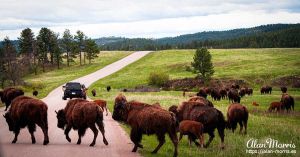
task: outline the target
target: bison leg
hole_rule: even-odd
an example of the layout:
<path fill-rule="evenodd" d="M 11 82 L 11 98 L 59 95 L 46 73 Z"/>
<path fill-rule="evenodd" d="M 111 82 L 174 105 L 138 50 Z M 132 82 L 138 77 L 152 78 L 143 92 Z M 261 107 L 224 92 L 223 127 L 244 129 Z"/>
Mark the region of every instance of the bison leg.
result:
<path fill-rule="evenodd" d="M 130 135 L 131 140 L 134 144 L 134 148 L 133 148 L 132 152 L 136 152 L 138 148 L 138 147 L 142 148 L 144 147 L 140 144 L 142 137 L 142 133 L 137 130 L 139 129 L 132 128 Z"/>
<path fill-rule="evenodd" d="M 69 136 L 69 133 L 72 127 L 69 125 L 68 124 L 64 132 L 64 133 L 68 142 L 71 142 L 71 140 Z"/>
<path fill-rule="evenodd" d="M 243 124 L 240 120 L 239 125 L 240 125 L 240 129 L 239 133 L 241 134 L 243 129 Z"/>
<path fill-rule="evenodd" d="M 213 131 L 209 132 L 208 131 L 209 136 L 209 140 L 207 142 L 204 147 L 207 148 L 210 144 L 215 136 Z"/>
<path fill-rule="evenodd" d="M 181 140 L 183 136 L 183 135 L 184 134 L 180 133 L 179 141 L 181 141 Z"/>
<path fill-rule="evenodd" d="M 244 134 L 247 134 L 247 121 L 244 121 Z"/>
<path fill-rule="evenodd" d="M 202 134 L 200 134 L 198 138 L 199 138 L 199 143 L 200 141 L 199 147 L 202 148 L 204 147 L 204 135 Z"/>
<path fill-rule="evenodd" d="M 177 149 L 178 145 L 178 139 L 175 127 L 173 130 L 172 128 L 172 130 L 168 132 L 170 138 L 174 146 L 174 148 L 175 148 L 173 157 L 177 157 L 178 153 L 178 147 Z"/>
<path fill-rule="evenodd" d="M 12 142 L 12 143 L 16 143 L 17 141 L 18 136 L 20 131 L 20 128 L 16 128 L 14 132 L 15 134 L 15 136 Z"/>
<path fill-rule="evenodd" d="M 155 150 L 150 153 L 154 154 L 158 152 L 158 151 L 165 142 L 165 135 L 163 134 L 157 134 L 157 138 L 159 142 L 158 146 L 154 149 Z"/>
<path fill-rule="evenodd" d="M 35 144 L 36 142 L 35 135 L 34 137 L 34 132 L 36 129 L 36 125 L 34 124 L 29 124 L 28 127 L 28 131 L 30 132 L 32 141 L 32 144 Z"/>
<path fill-rule="evenodd" d="M 94 146 L 96 142 L 96 139 L 98 135 L 98 131 L 95 125 L 94 124 L 91 126 L 90 127 L 94 134 L 94 137 L 92 143 L 91 142 L 90 146 Z"/>
<path fill-rule="evenodd" d="M 78 131 L 78 139 L 77 144 L 80 145 L 81 143 L 81 138 L 85 133 L 85 128 L 79 128 Z"/>
<path fill-rule="evenodd" d="M 219 127 L 217 128 L 219 136 L 221 139 L 221 149 L 224 149 L 225 148 L 224 141 L 225 134 L 224 133 L 224 129 L 226 128 L 222 127 Z"/>
<path fill-rule="evenodd" d="M 102 121 L 98 123 L 97 121 L 97 124 L 99 129 L 103 137 L 103 143 L 106 145 L 108 145 L 108 142 L 105 136 L 105 131 L 104 126 Z"/>

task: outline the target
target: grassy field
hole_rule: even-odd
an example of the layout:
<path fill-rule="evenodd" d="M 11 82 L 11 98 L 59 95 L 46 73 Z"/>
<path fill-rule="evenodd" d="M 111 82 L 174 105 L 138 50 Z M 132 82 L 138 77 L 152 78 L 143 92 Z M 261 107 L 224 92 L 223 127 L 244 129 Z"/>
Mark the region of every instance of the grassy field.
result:
<path fill-rule="evenodd" d="M 289 93 L 294 96 L 296 103 L 295 112 L 288 114 L 267 113 L 266 111 L 271 101 L 279 101 L 281 96 L 279 88 L 275 88 L 274 92 L 270 95 L 260 95 L 257 87 L 261 86 L 254 83 L 256 79 L 261 79 L 267 83 L 272 80 L 283 76 L 300 75 L 300 49 L 230 49 L 228 50 L 211 50 L 215 69 L 215 78 L 223 78 L 244 79 L 250 83 L 255 88 L 253 96 L 247 96 L 242 99 L 241 103 L 248 107 L 250 111 L 248 126 L 248 135 L 242 135 L 238 134 L 238 130 L 234 135 L 231 131 L 226 130 L 225 135 L 225 150 L 219 149 L 220 140 L 216 132 L 216 136 L 209 148 L 198 150 L 195 146 L 189 147 L 186 137 L 179 143 L 179 156 L 197 156 L 201 155 L 214 157 L 215 156 L 226 156 L 230 157 L 245 156 L 254 156 L 250 154 L 246 154 L 246 143 L 249 139 L 254 138 L 261 141 L 267 138 L 272 138 L 282 143 L 294 143 L 296 146 L 297 154 L 267 154 L 258 156 L 300 156 L 300 138 L 299 134 L 300 130 L 300 102 L 300 89 L 289 89 Z M 122 88 L 131 88 L 140 85 L 147 84 L 147 79 L 151 71 L 162 71 L 168 73 L 172 79 L 177 78 L 194 77 L 195 75 L 185 70 L 185 66 L 190 64 L 195 50 L 169 50 L 165 51 L 154 52 L 116 73 L 98 81 L 92 85 L 91 89 L 93 88 L 97 90 L 99 95 L 92 99 L 102 98 L 108 101 L 111 112 L 114 98 Z M 160 91 L 162 92 L 144 93 L 125 93 L 128 100 L 138 100 L 143 102 L 152 103 L 158 102 L 165 108 L 188 99 L 188 97 L 183 97 L 181 91 Z M 166 143 L 156 155 L 149 153 L 155 148 L 158 143 L 155 136 L 144 136 L 142 143 L 145 147 L 139 151 L 143 156 L 170 156 L 173 152 L 173 147 L 168 137 Z M 229 103 L 227 99 L 220 101 L 213 101 L 214 105 L 226 115 Z M 106 85 L 111 85 L 113 89 L 111 92 L 105 92 Z M 261 105 L 257 107 L 251 105 L 254 100 Z M 128 126 L 123 125 L 126 131 L 129 132 Z M 209 137 L 205 135 L 206 141 Z"/>
<path fill-rule="evenodd" d="M 104 51 L 99 54 L 99 57 L 94 60 L 92 64 L 88 64 L 80 66 L 78 62 L 76 64 L 69 67 L 65 66 L 62 68 L 58 70 L 56 69 L 48 72 L 37 74 L 39 75 L 31 75 L 27 76 L 24 78 L 25 82 L 31 84 L 30 87 L 24 87 L 26 92 L 31 95 L 32 89 L 32 87 L 36 87 L 38 89 L 39 93 L 38 97 L 41 98 L 45 97 L 48 93 L 57 87 L 64 83 L 82 76 L 86 75 L 104 67 L 105 66 L 118 60 L 132 53 L 133 52 L 115 51 Z"/>

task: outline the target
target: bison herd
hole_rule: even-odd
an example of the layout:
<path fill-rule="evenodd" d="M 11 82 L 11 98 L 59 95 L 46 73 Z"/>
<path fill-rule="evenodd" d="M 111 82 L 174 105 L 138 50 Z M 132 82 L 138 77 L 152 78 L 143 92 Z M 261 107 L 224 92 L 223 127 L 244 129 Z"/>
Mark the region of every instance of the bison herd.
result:
<path fill-rule="evenodd" d="M 115 98 L 112 118 L 117 121 L 123 122 L 127 124 L 131 127 L 130 138 L 134 145 L 132 152 L 136 152 L 139 148 L 143 148 L 142 142 L 142 135 L 156 135 L 159 143 L 152 153 L 157 153 L 165 142 L 165 135 L 168 134 L 174 147 L 173 157 L 178 156 L 178 142 L 186 134 L 189 140 L 189 144 L 194 143 L 200 147 L 208 147 L 215 136 L 214 131 L 217 130 L 221 143 L 221 148 L 225 148 L 224 141 L 225 135 L 224 130 L 227 128 L 234 132 L 238 124 L 240 125 L 240 133 L 247 134 L 247 124 L 249 116 L 249 112 L 246 106 L 240 103 L 242 97 L 253 94 L 253 88 L 241 87 L 238 85 L 233 85 L 228 88 L 201 88 L 198 93 L 187 100 L 182 102 L 178 105 L 171 105 L 168 110 L 161 107 L 159 103 L 152 104 L 136 101 L 128 101 L 124 95 L 120 94 Z M 4 116 L 9 128 L 15 135 L 12 143 L 16 143 L 21 128 L 27 127 L 33 144 L 36 142 L 34 134 L 37 124 L 44 133 L 44 146 L 49 143 L 48 131 L 47 106 L 43 101 L 32 97 L 24 96 L 24 92 L 20 89 L 14 88 L 6 88 L 0 92 L 1 100 L 6 106 L 5 111 L 11 106 Z M 103 100 L 98 100 L 90 101 L 82 99 L 74 99 L 68 101 L 66 107 L 55 112 L 57 119 L 57 127 L 63 130 L 67 141 L 71 142 L 69 135 L 71 129 L 77 130 L 78 134 L 77 144 L 81 144 L 81 139 L 89 127 L 95 134 L 90 146 L 95 146 L 99 130 L 102 135 L 104 144 L 108 146 L 108 142 L 105 136 L 105 131 L 103 121 L 103 112 L 106 111 L 106 117 L 108 114 L 107 107 L 107 102 Z M 271 103 L 268 111 L 294 110 L 294 98 L 287 93 L 287 87 L 281 87 L 282 96 L 280 101 Z M 224 99 L 228 99 L 230 103 L 227 112 L 227 120 L 221 111 L 214 107 L 213 103 L 206 98 L 209 94 L 215 102 Z M 271 94 L 273 88 L 269 86 L 265 86 L 260 89 L 261 94 Z M 210 136 L 208 140 L 204 145 L 204 132 Z M 96 97 L 96 92 L 94 89 L 91 94 Z M 39 92 L 35 91 L 32 94 L 36 96 Z M 179 140 L 177 136 L 178 131 L 180 134 Z M 259 106 L 256 102 L 254 106 Z"/>

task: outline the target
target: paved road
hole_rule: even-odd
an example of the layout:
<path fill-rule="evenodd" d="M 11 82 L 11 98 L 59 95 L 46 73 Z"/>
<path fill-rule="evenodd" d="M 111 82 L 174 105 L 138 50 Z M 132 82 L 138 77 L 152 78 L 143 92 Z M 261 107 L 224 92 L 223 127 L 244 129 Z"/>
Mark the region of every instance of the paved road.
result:
<path fill-rule="evenodd" d="M 78 137 L 77 132 L 73 131 L 70 132 L 71 144 L 65 138 L 63 130 L 57 128 L 57 121 L 55 111 L 65 107 L 67 101 L 62 101 L 62 85 L 54 90 L 46 97 L 42 99 L 48 106 L 49 137 L 50 141 L 49 145 L 45 146 L 42 145 L 43 139 L 43 135 L 41 130 L 38 126 L 35 134 L 37 143 L 32 145 L 30 135 L 27 129 L 22 129 L 19 136 L 16 144 L 11 144 L 14 134 L 10 132 L 4 118 L 0 118 L 0 156 L 11 157 L 84 157 L 95 156 L 124 157 L 135 157 L 140 155 L 137 153 L 132 153 L 131 150 L 133 146 L 130 140 L 126 134 L 121 128 L 118 123 L 111 118 L 111 114 L 104 117 L 104 121 L 106 134 L 105 134 L 109 144 L 108 146 L 104 145 L 102 141 L 102 136 L 99 132 L 96 144 L 94 147 L 88 147 L 93 138 L 93 133 L 89 128 L 82 140 L 81 145 L 75 145 Z M 95 72 L 75 80 L 84 84 L 88 87 L 94 82 L 111 74 L 121 69 L 148 54 L 151 51 L 140 51 L 132 54 L 99 70 Z M 5 113 L 3 106 L 0 110 L 1 115 Z"/>

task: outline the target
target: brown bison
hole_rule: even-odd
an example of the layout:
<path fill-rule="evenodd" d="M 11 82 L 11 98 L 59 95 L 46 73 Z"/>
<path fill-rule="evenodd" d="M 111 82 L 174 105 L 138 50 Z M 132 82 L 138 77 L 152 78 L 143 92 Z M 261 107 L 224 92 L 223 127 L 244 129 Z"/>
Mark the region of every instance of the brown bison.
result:
<path fill-rule="evenodd" d="M 246 94 L 250 96 L 251 95 L 253 94 L 253 89 L 251 88 L 246 88 Z"/>
<path fill-rule="evenodd" d="M 287 93 L 287 87 L 283 86 L 281 88 L 282 93 Z"/>
<path fill-rule="evenodd" d="M 78 139 L 77 144 L 81 144 L 81 138 L 85 133 L 87 128 L 89 128 L 93 131 L 94 135 L 93 141 L 90 145 L 90 146 L 94 146 L 96 142 L 96 139 L 98 135 L 98 131 L 95 125 L 95 123 L 97 124 L 99 129 L 102 134 L 103 138 L 103 141 L 105 145 L 109 145 L 105 137 L 105 133 L 103 121 L 103 112 L 102 110 L 96 103 L 87 101 L 83 99 L 73 99 L 68 102 L 65 108 L 58 111 L 59 112 L 55 111 L 57 115 L 58 122 L 57 126 L 62 129 L 65 130 L 64 132 L 68 141 L 71 142 L 69 135 L 68 135 L 71 129 L 78 130 L 78 134 L 79 138 Z"/>
<path fill-rule="evenodd" d="M 97 94 L 95 89 L 94 88 L 91 92 L 94 97 L 97 95 L 95 94 Z"/>
<path fill-rule="evenodd" d="M 213 103 L 210 101 L 202 97 L 198 96 L 193 96 L 195 97 L 192 97 L 187 101 L 192 102 L 199 102 L 211 107 L 214 107 Z"/>
<path fill-rule="evenodd" d="M 231 88 L 228 93 L 228 96 L 229 102 L 235 102 L 240 103 L 240 100 L 241 98 L 238 92 L 239 91 L 233 88 Z"/>
<path fill-rule="evenodd" d="M 226 99 L 227 97 L 227 92 L 225 88 L 221 88 L 223 89 L 220 89 L 219 93 L 220 93 L 222 99 Z"/>
<path fill-rule="evenodd" d="M 107 103 L 105 100 L 97 99 L 99 100 L 94 100 L 95 103 L 102 108 L 103 112 L 105 109 L 106 113 L 106 116 L 108 116 Z"/>
<path fill-rule="evenodd" d="M 283 106 L 287 111 L 288 112 L 290 111 L 288 110 L 292 110 L 290 109 L 294 110 L 294 105 L 295 101 L 294 103 L 294 98 L 288 94 L 287 93 L 283 93 L 285 94 L 282 94 L 281 102 L 283 105 Z"/>
<path fill-rule="evenodd" d="M 280 112 L 283 108 L 283 104 L 280 102 L 272 102 L 269 107 L 268 111 L 271 112 L 276 109 L 277 112 Z"/>
<path fill-rule="evenodd" d="M 183 135 L 188 135 L 189 143 L 190 146 L 191 144 L 192 141 L 198 146 L 202 148 L 203 148 L 204 142 L 204 138 L 203 131 L 204 127 L 202 123 L 195 121 L 187 120 L 183 120 L 179 125 L 179 130 L 180 134 L 179 141 L 182 139 Z M 195 140 L 198 139 L 199 139 L 200 144 Z"/>
<path fill-rule="evenodd" d="M 131 140 L 134 144 L 134 149 L 133 147 L 132 152 L 136 152 L 138 148 L 144 148 L 140 143 L 142 139 L 143 134 L 151 135 L 152 134 L 156 134 L 157 138 L 159 142 L 158 146 L 151 153 L 157 153 L 158 151 L 165 142 L 165 135 L 167 132 L 175 148 L 173 156 L 176 157 L 178 153 L 177 150 L 178 140 L 176 132 L 176 118 L 174 114 L 163 109 L 158 107 L 143 103 L 134 101 L 128 102 L 123 101 L 127 99 L 122 95 L 118 95 L 115 100 L 113 115 L 113 119 L 117 121 L 123 121 L 131 126 L 131 131 L 130 136 Z"/>
<path fill-rule="evenodd" d="M 265 86 L 261 87 L 261 94 L 272 94 L 272 87 L 267 85 L 268 86 Z"/>
<path fill-rule="evenodd" d="M 37 96 L 38 95 L 38 91 L 34 90 L 32 93 L 33 96 Z"/>
<path fill-rule="evenodd" d="M 246 94 L 246 88 L 241 88 L 239 92 L 240 97 L 244 97 Z"/>
<path fill-rule="evenodd" d="M 233 103 L 235 104 L 231 104 L 228 108 L 227 117 L 227 127 L 233 131 L 231 132 L 234 132 L 237 126 L 237 123 L 239 123 L 240 127 L 240 133 L 242 132 L 243 126 L 244 128 L 244 132 L 246 135 L 247 131 L 247 124 L 249 113 L 246 107 L 238 103 Z"/>
<path fill-rule="evenodd" d="M 221 99 L 221 95 L 218 89 L 215 88 L 211 90 L 211 95 L 212 99 L 216 101 L 220 101 Z"/>
<path fill-rule="evenodd" d="M 48 130 L 47 109 L 48 109 L 46 104 L 40 100 L 32 98 L 25 96 L 19 96 L 12 101 L 11 107 L 7 113 L 4 116 L 9 127 L 9 130 L 14 132 L 15 136 L 12 142 L 12 143 L 16 143 L 21 128 L 25 128 L 27 126 L 28 129 L 31 135 L 32 143 L 36 143 L 34 133 L 36 129 L 36 124 L 41 128 L 44 134 L 44 140 L 43 144 L 46 145 L 49 143 Z"/>
<path fill-rule="evenodd" d="M 108 93 L 111 89 L 111 86 L 107 86 L 106 88 Z"/>
<path fill-rule="evenodd" d="M 207 98 L 207 94 L 205 90 L 204 89 L 200 89 L 198 93 L 195 95 L 200 96 L 206 98 Z"/>
<path fill-rule="evenodd" d="M 206 93 L 207 94 L 209 94 L 207 95 L 211 94 L 211 88 L 209 87 L 208 87 L 204 88 L 204 89 Z"/>
<path fill-rule="evenodd" d="M 238 90 L 240 87 L 238 84 L 233 84 L 232 83 L 231 88 Z"/>
<path fill-rule="evenodd" d="M 184 120 L 191 120 L 201 122 L 204 126 L 204 133 L 208 133 L 210 137 L 208 141 L 205 145 L 207 148 L 212 141 L 215 135 L 214 134 L 214 130 L 217 128 L 219 135 L 221 139 L 221 148 L 224 148 L 224 131 L 226 124 L 224 117 L 221 111 L 217 110 L 218 109 L 203 104 L 201 105 L 198 104 L 196 105 L 191 102 L 184 102 L 178 107 L 174 105 L 169 108 L 169 112 L 170 111 L 176 114 L 177 120 L 180 122 Z"/>
<path fill-rule="evenodd" d="M 7 111 L 7 110 L 13 99 L 14 99 L 19 96 L 24 95 L 24 94 L 23 90 L 10 87 L 6 88 L 2 91 L 1 97 L 1 101 L 4 103 L 5 103 L 6 106 L 5 111 Z"/>

